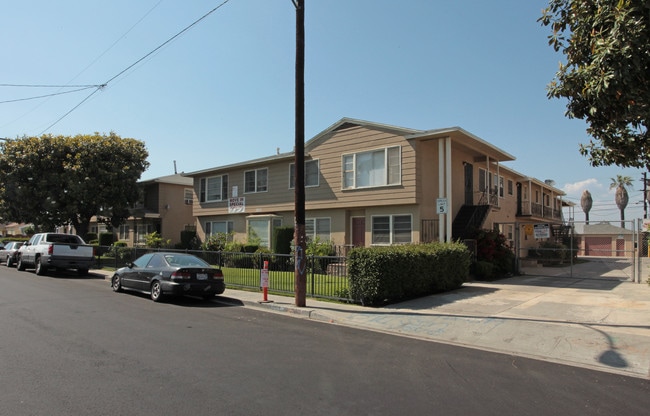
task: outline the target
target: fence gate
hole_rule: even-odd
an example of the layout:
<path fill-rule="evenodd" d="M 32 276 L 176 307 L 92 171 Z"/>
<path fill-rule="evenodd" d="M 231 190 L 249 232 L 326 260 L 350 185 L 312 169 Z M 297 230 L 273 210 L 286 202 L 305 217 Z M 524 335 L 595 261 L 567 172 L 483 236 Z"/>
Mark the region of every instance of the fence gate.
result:
<path fill-rule="evenodd" d="M 515 264 L 519 272 L 528 275 L 597 278 L 607 278 L 635 282 L 639 282 L 646 262 L 650 265 L 650 259 L 647 259 L 647 238 L 640 238 L 638 221 L 588 222 L 575 222 L 563 225 L 520 222 L 514 223 L 514 229 L 512 245 L 516 257 Z M 645 243 L 646 258 L 641 259 L 640 241 Z M 508 229 L 507 224 L 500 225 L 501 232 Z"/>

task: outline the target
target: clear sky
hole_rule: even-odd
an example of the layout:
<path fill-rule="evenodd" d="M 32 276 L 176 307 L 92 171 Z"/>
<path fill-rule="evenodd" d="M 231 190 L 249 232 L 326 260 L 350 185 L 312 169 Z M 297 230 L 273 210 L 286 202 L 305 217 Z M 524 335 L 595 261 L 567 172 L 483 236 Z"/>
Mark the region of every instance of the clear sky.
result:
<path fill-rule="evenodd" d="M 174 160 L 178 172 L 189 172 L 291 151 L 294 145 L 295 9 L 291 0 L 231 0 L 161 48 L 156 49 L 225 0 L 35 0 L 5 4 L 0 19 L 1 68 L 0 75 L 0 137 L 38 136 L 44 133 L 69 135 L 111 132 L 146 142 L 151 166 L 142 179 L 174 174 Z M 592 221 L 620 219 L 609 184 L 618 173 L 634 179 L 625 219 L 643 218 L 642 170 L 613 167 L 591 167 L 587 159 L 579 154 L 578 143 L 588 143 L 584 121 L 564 118 L 565 102 L 546 98 L 546 87 L 564 58 L 547 44 L 548 29 L 536 22 L 547 2 L 542 0 L 445 1 L 439 0 L 305 0 L 306 53 L 305 72 L 305 136 L 307 140 L 345 117 L 423 130 L 459 126 L 517 157 L 505 166 L 541 180 L 552 179 L 576 205 L 575 221 L 585 220 L 578 201 L 585 187 L 593 194 Z M 103 87 L 30 100 L 21 99 L 76 90 L 77 86 L 107 84 Z M 6 85 L 64 85 L 68 88 L 15 87 Z"/>

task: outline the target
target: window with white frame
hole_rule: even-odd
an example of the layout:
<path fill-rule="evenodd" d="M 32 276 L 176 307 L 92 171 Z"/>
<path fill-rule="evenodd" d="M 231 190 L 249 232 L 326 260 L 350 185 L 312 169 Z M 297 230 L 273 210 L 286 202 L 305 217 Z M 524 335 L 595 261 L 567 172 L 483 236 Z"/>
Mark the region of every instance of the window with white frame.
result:
<path fill-rule="evenodd" d="M 513 182 L 512 180 L 508 180 L 507 183 L 507 191 L 508 195 L 513 195 Z"/>
<path fill-rule="evenodd" d="M 397 185 L 401 183 L 401 148 L 398 146 L 351 154 L 342 155 L 343 189 L 349 189 L 393 185 Z"/>
<path fill-rule="evenodd" d="M 122 226 L 121 224 L 118 230 L 118 239 L 121 240 L 128 240 L 130 236 L 130 228 L 128 224 L 123 224 Z"/>
<path fill-rule="evenodd" d="M 249 217 L 247 220 L 247 233 L 249 241 L 258 240 L 261 246 L 273 249 L 270 244 L 271 242 L 270 236 L 272 235 L 274 229 L 282 226 L 282 220 L 280 217 L 264 216 L 259 217 Z"/>
<path fill-rule="evenodd" d="M 266 192 L 268 189 L 268 168 L 263 168 L 245 172 L 244 185 L 244 193 Z"/>
<path fill-rule="evenodd" d="M 319 160 L 311 160 L 305 161 L 304 170 L 304 181 L 305 187 L 314 187 L 319 186 Z M 291 162 L 289 170 L 289 188 L 292 189 L 295 187 L 295 164 Z"/>
<path fill-rule="evenodd" d="M 153 232 L 153 225 L 151 224 L 138 224 L 136 228 L 136 242 L 139 244 L 144 244 L 145 242 L 145 236 Z"/>
<path fill-rule="evenodd" d="M 187 205 L 192 205 L 193 203 L 193 192 L 192 188 L 185 188 L 184 191 L 184 203 Z"/>
<path fill-rule="evenodd" d="M 206 237 L 220 233 L 228 234 L 233 231 L 233 221 L 206 221 L 205 226 L 205 231 Z"/>
<path fill-rule="evenodd" d="M 200 178 L 199 195 L 199 202 L 214 202 L 226 200 L 228 196 L 228 175 L 222 175 L 205 178 Z"/>
<path fill-rule="evenodd" d="M 372 244 L 382 245 L 393 244 L 412 243 L 412 215 L 387 215 L 385 216 L 372 216 Z"/>
<path fill-rule="evenodd" d="M 331 218 L 307 218 L 305 221 L 305 233 L 308 239 L 312 239 L 318 238 L 322 242 L 331 241 Z"/>

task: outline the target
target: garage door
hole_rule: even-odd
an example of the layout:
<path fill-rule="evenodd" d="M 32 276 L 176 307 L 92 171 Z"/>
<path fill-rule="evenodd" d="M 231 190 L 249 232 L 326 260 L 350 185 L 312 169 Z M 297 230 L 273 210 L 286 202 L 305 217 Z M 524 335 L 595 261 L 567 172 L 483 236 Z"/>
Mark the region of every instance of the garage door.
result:
<path fill-rule="evenodd" d="M 585 237 L 585 255 L 594 256 L 612 256 L 612 252 L 611 237 Z"/>

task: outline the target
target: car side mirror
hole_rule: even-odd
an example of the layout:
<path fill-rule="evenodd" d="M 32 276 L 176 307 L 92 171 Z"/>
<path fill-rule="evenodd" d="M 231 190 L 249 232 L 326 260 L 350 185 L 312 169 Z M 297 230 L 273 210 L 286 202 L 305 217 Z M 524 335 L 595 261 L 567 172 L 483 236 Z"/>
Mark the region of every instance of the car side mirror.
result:
<path fill-rule="evenodd" d="M 135 265 L 131 262 L 127 262 L 126 265 L 128 268 L 133 268 L 134 266 Z"/>

